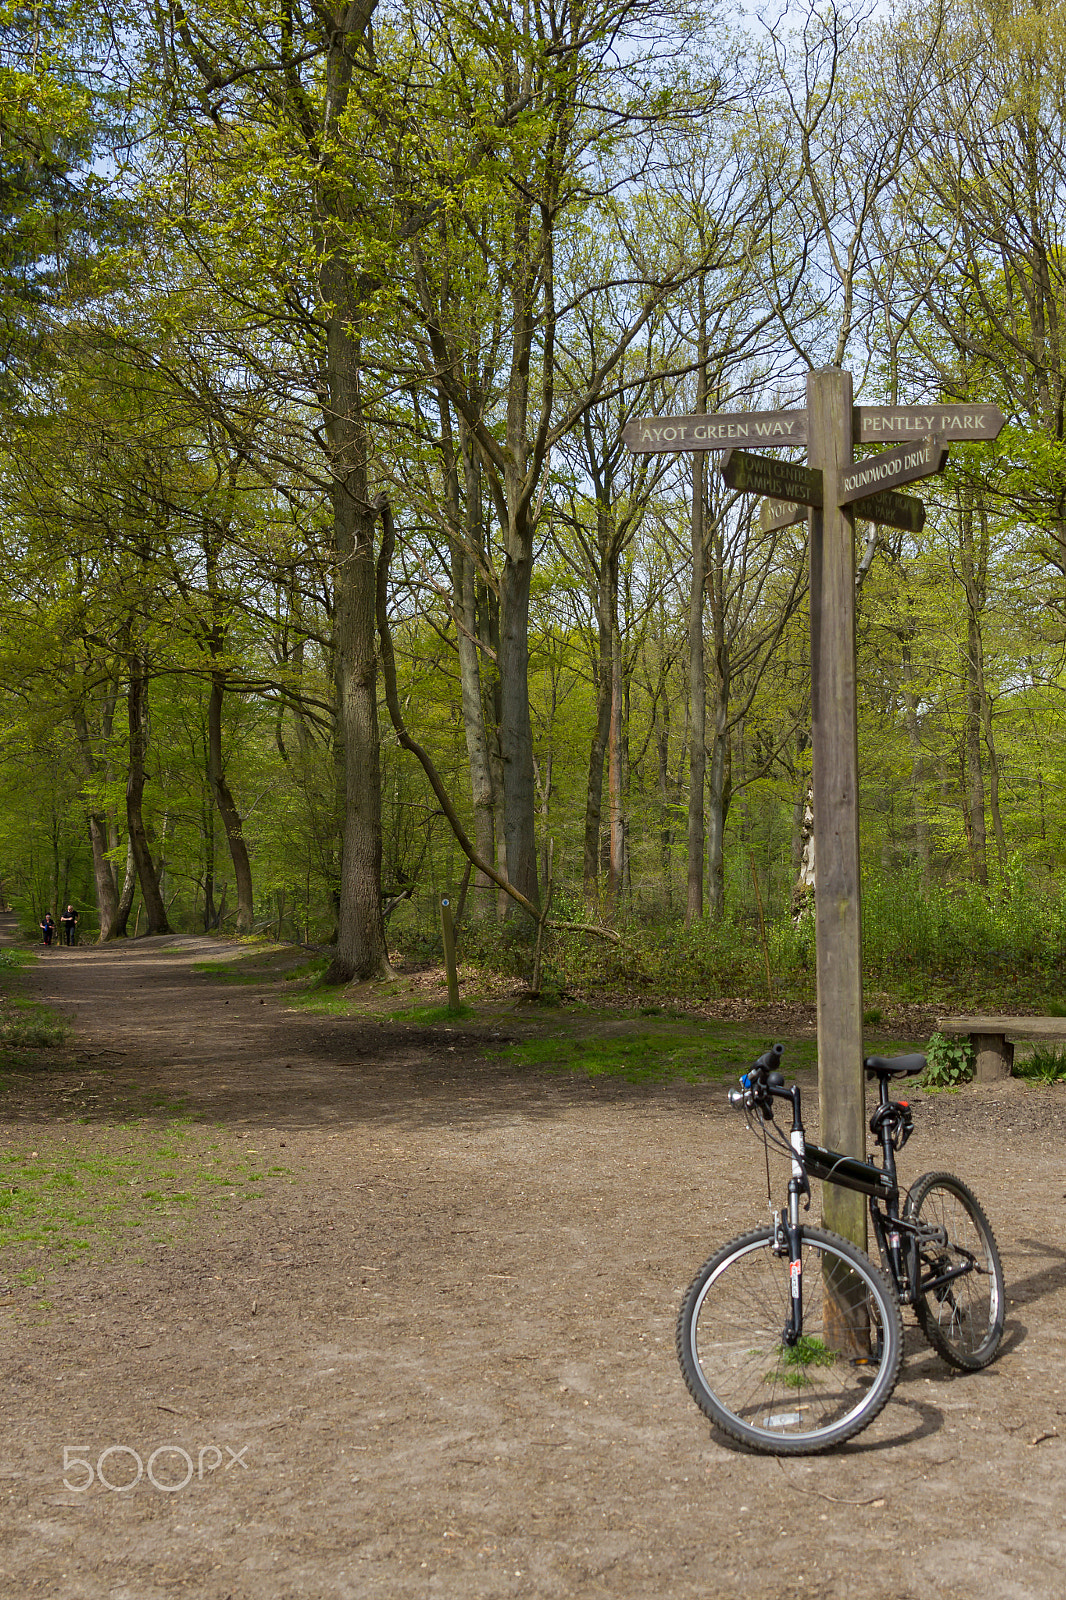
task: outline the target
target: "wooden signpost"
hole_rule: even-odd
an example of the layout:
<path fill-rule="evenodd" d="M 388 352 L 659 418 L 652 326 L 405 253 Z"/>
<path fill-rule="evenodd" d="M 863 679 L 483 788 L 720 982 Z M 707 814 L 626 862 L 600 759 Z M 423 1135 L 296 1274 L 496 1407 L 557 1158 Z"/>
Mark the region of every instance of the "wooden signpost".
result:
<path fill-rule="evenodd" d="M 862 991 L 855 637 L 854 519 L 858 517 L 918 532 L 924 524 L 924 503 L 896 492 L 898 486 L 943 471 L 950 441 L 995 439 L 1005 419 L 995 406 L 854 407 L 851 374 L 834 368 L 808 373 L 805 409 L 635 420 L 625 428 L 625 442 L 638 453 L 727 451 L 724 473 L 731 487 L 765 496 L 760 522 L 767 532 L 809 519 L 817 1005 L 821 1138 L 826 1145 L 859 1158 L 865 1154 L 865 1089 L 862 1064 Z M 832 1185 L 822 1187 L 825 1224 L 862 1244 L 866 1240 L 864 1197 Z M 807 448 L 807 466 L 748 453 L 744 447 Z M 892 442 L 905 448 L 854 458 L 852 446 Z"/>

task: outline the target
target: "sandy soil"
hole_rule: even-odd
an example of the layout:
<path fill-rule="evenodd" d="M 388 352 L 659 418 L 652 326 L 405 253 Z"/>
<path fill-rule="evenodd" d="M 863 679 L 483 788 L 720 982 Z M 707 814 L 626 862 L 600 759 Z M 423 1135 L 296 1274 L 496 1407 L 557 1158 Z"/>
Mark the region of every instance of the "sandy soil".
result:
<path fill-rule="evenodd" d="M 182 1591 L 211 1600 L 443 1597 L 799 1597 L 1045 1597 L 1063 1593 L 1066 1396 L 1066 1249 L 1062 1237 L 1066 1092 L 1012 1082 L 923 1099 L 902 1165 L 905 1178 L 946 1165 L 975 1186 L 998 1231 L 1010 1297 L 1004 1352 L 985 1374 L 955 1377 L 925 1345 L 907 1314 L 907 1358 L 895 1397 L 868 1432 L 831 1455 L 783 1463 L 723 1446 L 688 1398 L 674 1358 L 674 1323 L 684 1288 L 713 1247 L 766 1215 L 762 1152 L 716 1088 L 647 1088 L 502 1070 L 472 1035 L 286 1012 L 275 991 L 221 986 L 191 971 L 211 942 L 182 939 L 48 953 L 28 982 L 76 1026 L 79 1058 L 72 1073 L 26 1082 L 0 1102 L 0 1139 L 6 1147 L 99 1144 L 136 1094 L 185 1095 L 199 1122 L 192 1135 L 291 1169 L 264 1181 L 259 1198 L 198 1210 L 163 1243 L 69 1268 L 33 1288 L 20 1284 L 13 1260 L 0 1264 L 4 1386 L 1 1474 L 0 1594 L 148 1600 Z M 85 1493 L 64 1486 L 64 1450 L 104 1469 Z"/>

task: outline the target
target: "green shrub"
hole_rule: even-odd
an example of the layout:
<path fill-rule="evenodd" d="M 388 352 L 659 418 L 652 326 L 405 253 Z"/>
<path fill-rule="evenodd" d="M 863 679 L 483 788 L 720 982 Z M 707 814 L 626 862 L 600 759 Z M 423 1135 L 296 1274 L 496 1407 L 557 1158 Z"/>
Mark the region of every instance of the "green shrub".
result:
<path fill-rule="evenodd" d="M 926 1051 L 927 1063 L 921 1082 L 925 1089 L 943 1089 L 954 1088 L 972 1079 L 974 1070 L 974 1051 L 971 1042 L 965 1038 L 948 1038 L 937 1031 L 931 1035 Z"/>

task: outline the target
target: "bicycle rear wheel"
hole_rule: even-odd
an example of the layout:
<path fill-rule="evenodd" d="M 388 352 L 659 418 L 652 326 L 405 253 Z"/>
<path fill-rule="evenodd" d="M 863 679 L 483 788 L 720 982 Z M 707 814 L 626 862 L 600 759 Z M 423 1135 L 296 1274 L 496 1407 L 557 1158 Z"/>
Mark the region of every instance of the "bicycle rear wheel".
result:
<path fill-rule="evenodd" d="M 759 1451 L 777 1455 L 812 1453 L 839 1443 L 866 1427 L 882 1409 L 895 1386 L 902 1355 L 902 1324 L 897 1300 L 884 1274 L 853 1244 L 826 1230 L 802 1228 L 803 1328 L 801 1338 L 789 1347 L 784 1338 L 791 1305 L 789 1256 L 773 1250 L 773 1229 L 761 1229 L 732 1240 L 705 1264 L 685 1295 L 677 1327 L 677 1351 L 685 1381 L 698 1407 L 725 1433 Z"/>
<path fill-rule="evenodd" d="M 947 1172 L 931 1172 L 920 1177 L 910 1190 L 903 1212 L 908 1221 L 944 1228 L 946 1244 L 919 1241 L 911 1246 L 911 1269 L 916 1317 L 926 1338 L 946 1361 L 963 1370 L 980 1370 L 992 1360 L 1002 1339 L 1005 1298 L 1003 1275 L 994 1234 L 981 1205 L 963 1182 Z M 960 1267 L 966 1270 L 941 1282 L 946 1273 L 958 1272 Z"/>

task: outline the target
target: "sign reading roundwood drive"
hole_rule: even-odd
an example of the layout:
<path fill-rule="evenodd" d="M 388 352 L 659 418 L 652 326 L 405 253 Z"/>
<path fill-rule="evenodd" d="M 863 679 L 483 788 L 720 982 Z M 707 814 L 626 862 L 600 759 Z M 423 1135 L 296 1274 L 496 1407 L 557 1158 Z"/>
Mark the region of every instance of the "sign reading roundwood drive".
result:
<path fill-rule="evenodd" d="M 656 453 L 725 450 L 749 443 L 777 446 L 805 445 L 807 441 L 807 417 L 806 410 L 716 414 L 636 419 L 625 426 L 622 439 L 634 453 Z"/>
<path fill-rule="evenodd" d="M 857 444 L 905 441 L 935 435 L 947 442 L 954 440 L 991 440 L 996 438 L 1004 425 L 1004 416 L 996 406 L 967 404 L 954 406 L 936 405 L 913 407 L 858 406 L 853 408 L 853 442 Z"/>
<path fill-rule="evenodd" d="M 731 450 L 725 455 L 722 465 L 723 478 L 728 486 L 735 489 L 797 502 L 811 506 L 821 506 L 823 502 L 823 479 L 821 471 L 795 463 L 762 456 L 741 450 Z"/>
<path fill-rule="evenodd" d="M 943 472 L 949 451 L 941 439 L 931 436 L 919 444 L 881 453 L 844 469 L 840 475 L 840 490 L 837 503 L 842 507 L 900 485 Z"/>

